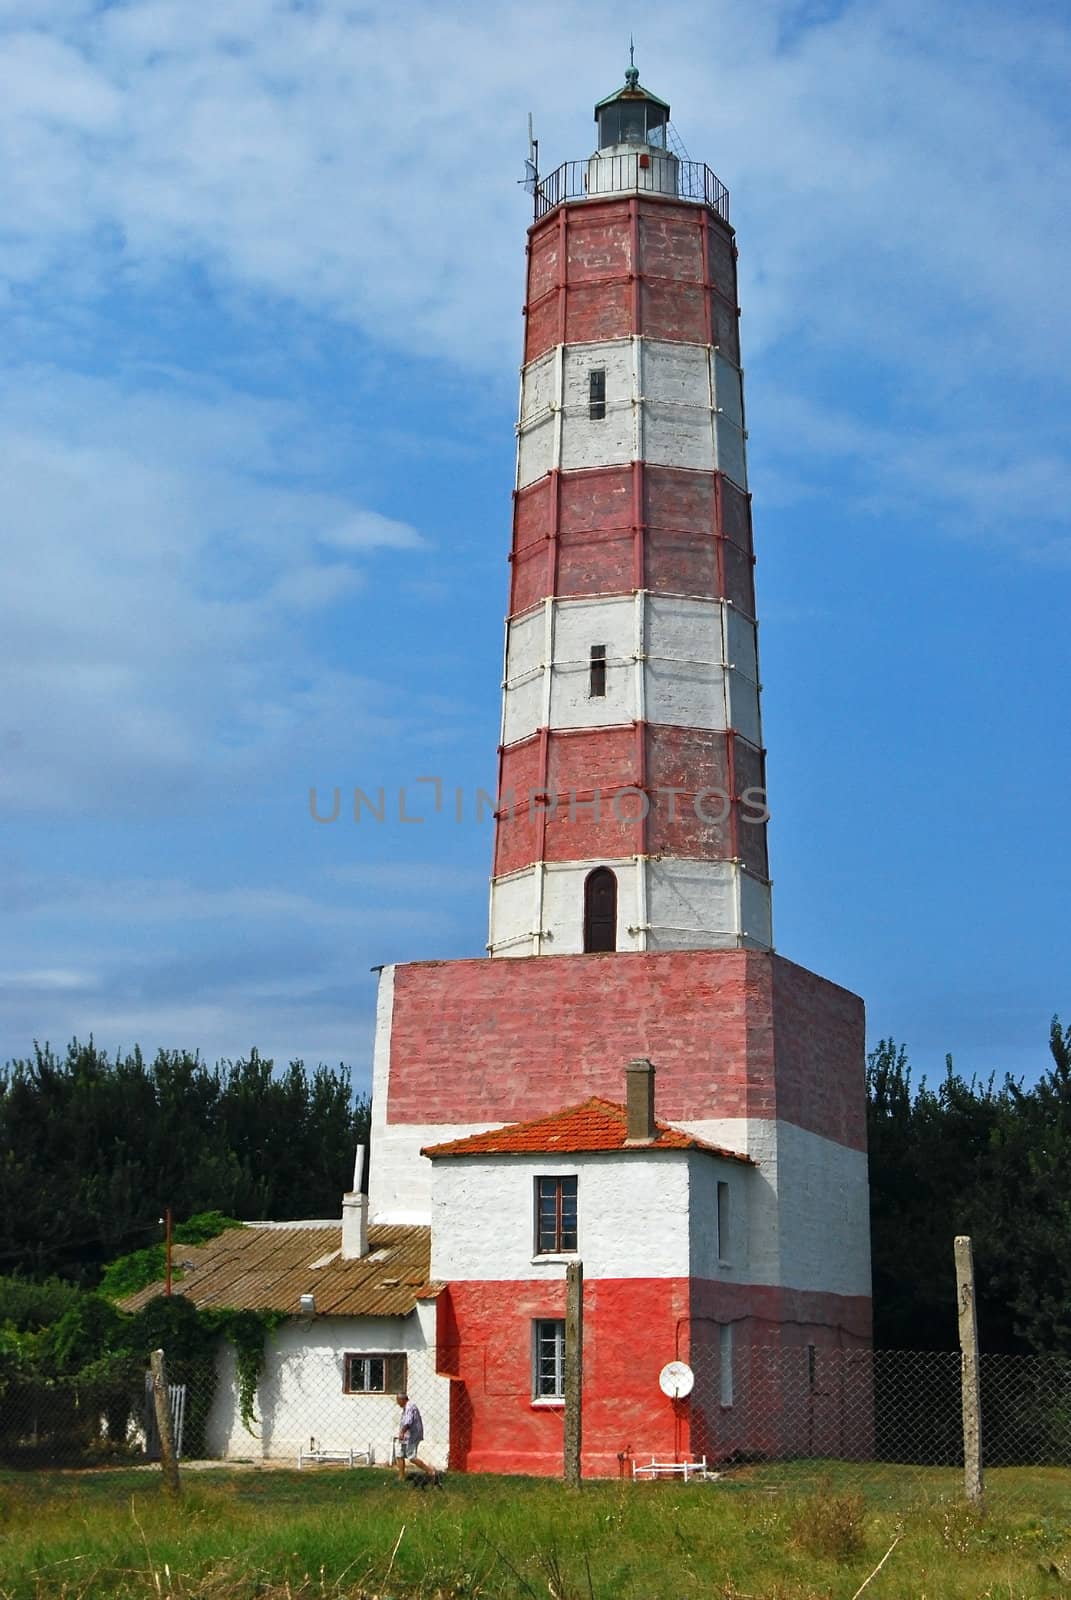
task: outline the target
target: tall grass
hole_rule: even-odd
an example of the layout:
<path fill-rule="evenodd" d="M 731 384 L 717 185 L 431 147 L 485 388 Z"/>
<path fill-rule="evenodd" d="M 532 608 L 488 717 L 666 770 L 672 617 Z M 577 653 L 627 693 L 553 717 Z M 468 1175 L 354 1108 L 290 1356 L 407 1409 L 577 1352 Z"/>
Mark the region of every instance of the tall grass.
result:
<path fill-rule="evenodd" d="M 866 1591 L 866 1600 L 918 1595 L 930 1600 L 1047 1600 L 1071 1582 L 1071 1473 L 1009 1470 L 991 1474 L 986 1516 L 963 1511 L 950 1474 L 891 1473 L 863 1494 L 857 1480 L 820 1482 L 765 1468 L 705 1485 L 587 1483 L 580 1492 L 527 1479 L 453 1478 L 443 1491 L 413 1492 L 383 1472 L 317 1470 L 186 1473 L 181 1502 L 167 1502 L 154 1475 L 143 1473 L 0 1475 L 0 1600 L 373 1600 L 670 1600 L 850 1600 L 899 1532 L 901 1541 Z"/>

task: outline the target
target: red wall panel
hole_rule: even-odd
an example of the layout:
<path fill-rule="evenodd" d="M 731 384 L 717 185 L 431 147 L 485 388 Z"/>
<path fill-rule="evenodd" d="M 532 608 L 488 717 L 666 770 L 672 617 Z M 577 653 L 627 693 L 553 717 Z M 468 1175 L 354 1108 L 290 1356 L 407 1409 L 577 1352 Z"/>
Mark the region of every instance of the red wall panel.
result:
<path fill-rule="evenodd" d="M 568 1106 L 596 1093 L 617 1101 L 623 1098 L 623 1064 L 632 1057 L 648 1056 L 657 1064 L 657 1114 L 670 1122 L 713 1117 L 776 1115 L 856 1149 L 865 1149 L 864 1016 L 859 998 L 777 955 L 763 952 L 699 950 L 406 964 L 396 968 L 388 1120 L 419 1123 L 508 1122 L 546 1114 L 548 1106 Z"/>

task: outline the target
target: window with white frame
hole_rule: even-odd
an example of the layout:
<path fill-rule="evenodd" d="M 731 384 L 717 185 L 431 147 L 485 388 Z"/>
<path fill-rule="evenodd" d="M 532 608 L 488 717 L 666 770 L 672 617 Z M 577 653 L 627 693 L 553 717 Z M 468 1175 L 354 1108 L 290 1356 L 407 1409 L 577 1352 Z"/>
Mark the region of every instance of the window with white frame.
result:
<path fill-rule="evenodd" d="M 572 1253 L 577 1250 L 577 1222 L 578 1182 L 576 1176 L 541 1176 L 536 1179 L 535 1249 L 537 1254 L 555 1254 Z"/>
<path fill-rule="evenodd" d="M 535 1321 L 533 1343 L 533 1397 L 538 1400 L 561 1400 L 564 1396 L 565 1321 L 557 1319 L 545 1319 Z"/>
<path fill-rule="evenodd" d="M 344 1358 L 344 1392 L 348 1394 L 397 1394 L 405 1392 L 407 1385 L 407 1357 L 403 1354 L 381 1354 L 345 1353 Z"/>

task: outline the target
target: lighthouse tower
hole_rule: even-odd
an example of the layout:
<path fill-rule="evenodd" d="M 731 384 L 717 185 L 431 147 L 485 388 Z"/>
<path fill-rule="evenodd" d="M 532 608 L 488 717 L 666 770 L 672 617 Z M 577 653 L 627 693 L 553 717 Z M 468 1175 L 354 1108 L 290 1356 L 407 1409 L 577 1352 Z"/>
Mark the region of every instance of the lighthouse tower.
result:
<path fill-rule="evenodd" d="M 870 1341 L 870 1287 L 862 1001 L 773 950 L 766 839 L 767 816 L 734 236 L 726 189 L 705 164 L 682 159 L 668 145 L 668 104 L 642 86 L 632 65 L 622 88 L 596 105 L 596 150 L 533 180 L 499 762 L 487 959 L 399 964 L 380 972 L 373 1081 L 369 1209 L 377 1224 L 430 1227 L 441 1372 L 451 1377 L 451 1463 L 489 1470 L 560 1471 L 559 1393 L 567 1263 L 583 1261 L 585 1292 L 585 1460 L 590 1471 L 615 1472 L 628 1447 L 681 1449 L 682 1415 L 665 1406 L 657 1375 L 669 1359 L 691 1361 L 708 1383 L 690 1404 L 689 1437 L 700 1450 L 769 1449 L 732 1399 L 748 1392 L 753 1350 L 770 1345 L 846 1350 Z"/>
<path fill-rule="evenodd" d="M 530 233 L 496 835 L 488 949 L 493 956 L 628 950 L 771 948 L 763 754 L 734 242 L 725 188 L 703 164 L 679 160 L 667 147 L 669 105 L 645 89 L 631 66 L 624 87 L 596 106 L 598 150 L 587 162 L 568 163 L 535 188 L 536 220 Z"/>

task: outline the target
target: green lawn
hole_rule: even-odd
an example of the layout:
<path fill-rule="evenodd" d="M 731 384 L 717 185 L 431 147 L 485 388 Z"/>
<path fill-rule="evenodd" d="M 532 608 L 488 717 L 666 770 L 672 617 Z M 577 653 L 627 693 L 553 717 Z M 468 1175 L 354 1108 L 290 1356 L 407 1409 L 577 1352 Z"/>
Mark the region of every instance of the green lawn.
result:
<path fill-rule="evenodd" d="M 988 1474 L 986 1516 L 977 1518 L 960 1503 L 958 1473 L 927 1469 L 832 1467 L 825 1479 L 811 1462 L 804 1468 L 751 1468 L 713 1483 L 587 1483 L 580 1492 L 532 1479 L 453 1477 L 442 1490 L 411 1490 L 383 1471 L 222 1470 L 184 1474 L 184 1494 L 177 1506 L 164 1499 L 156 1474 L 143 1471 L 0 1474 L 0 1596 L 3 1600 L 200 1597 L 204 1600 L 415 1600 L 490 1596 L 532 1600 L 816 1600 L 850 1600 L 899 1533 L 899 1543 L 865 1592 L 867 1600 L 972 1600 L 1071 1595 L 1071 1470 L 1004 1469 Z"/>

